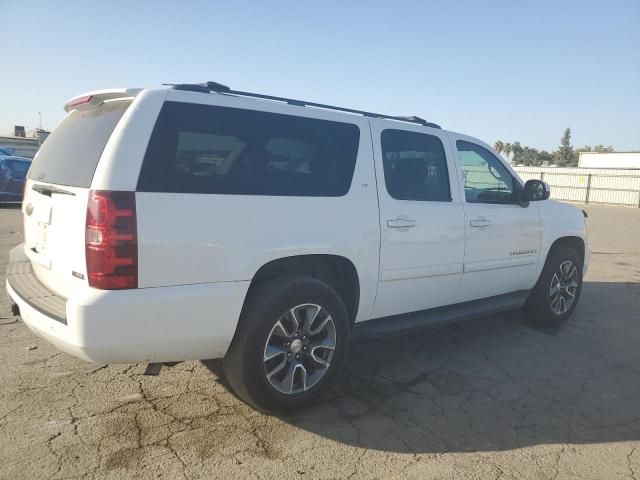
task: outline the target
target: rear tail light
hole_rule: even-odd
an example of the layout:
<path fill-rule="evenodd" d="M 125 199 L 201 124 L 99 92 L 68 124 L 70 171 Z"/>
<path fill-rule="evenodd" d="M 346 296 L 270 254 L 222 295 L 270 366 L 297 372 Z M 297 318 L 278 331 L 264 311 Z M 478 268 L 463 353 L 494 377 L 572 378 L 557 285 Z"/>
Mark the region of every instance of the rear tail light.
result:
<path fill-rule="evenodd" d="M 88 282 L 91 287 L 108 290 L 137 288 L 137 227 L 135 201 L 135 192 L 115 191 L 92 191 L 89 194 L 86 219 L 86 229 L 85 244 Z"/>

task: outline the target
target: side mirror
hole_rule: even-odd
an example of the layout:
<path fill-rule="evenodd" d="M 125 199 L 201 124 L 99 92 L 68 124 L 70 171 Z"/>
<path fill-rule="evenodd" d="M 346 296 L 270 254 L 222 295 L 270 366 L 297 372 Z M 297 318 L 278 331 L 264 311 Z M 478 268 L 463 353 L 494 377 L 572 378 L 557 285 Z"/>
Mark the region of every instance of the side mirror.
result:
<path fill-rule="evenodd" d="M 526 198 L 530 201 L 536 201 L 547 200 L 550 196 L 550 189 L 549 185 L 545 182 L 541 180 L 534 179 L 530 179 L 525 183 L 524 188 L 524 193 Z"/>

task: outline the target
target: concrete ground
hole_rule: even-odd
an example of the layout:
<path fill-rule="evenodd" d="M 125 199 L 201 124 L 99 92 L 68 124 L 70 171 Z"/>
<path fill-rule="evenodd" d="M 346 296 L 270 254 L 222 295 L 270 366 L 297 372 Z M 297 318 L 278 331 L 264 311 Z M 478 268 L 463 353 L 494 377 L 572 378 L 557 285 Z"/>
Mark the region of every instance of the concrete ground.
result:
<path fill-rule="evenodd" d="M 104 366 L 87 364 L 56 350 L 10 317 L 3 288 L 0 294 L 0 479 L 125 478 L 262 478 L 295 479 L 350 478 L 536 479 L 547 478 L 640 479 L 640 209 L 588 206 L 593 262 L 585 281 L 582 299 L 573 318 L 558 331 L 540 330 L 527 326 L 519 312 L 440 328 L 399 340 L 361 341 L 353 345 L 347 365 L 338 382 L 321 404 L 293 416 L 271 417 L 255 412 L 236 399 L 215 372 L 218 365 L 191 362 L 164 369 L 158 377 L 143 376 L 144 365 Z M 22 240 L 19 210 L 0 209 L 0 276 L 4 277 L 7 250 Z"/>

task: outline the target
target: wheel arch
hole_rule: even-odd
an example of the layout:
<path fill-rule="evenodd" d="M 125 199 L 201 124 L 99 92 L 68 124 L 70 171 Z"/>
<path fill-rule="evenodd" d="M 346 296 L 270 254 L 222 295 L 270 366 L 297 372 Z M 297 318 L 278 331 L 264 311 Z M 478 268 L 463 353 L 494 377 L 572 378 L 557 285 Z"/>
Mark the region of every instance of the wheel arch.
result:
<path fill-rule="evenodd" d="M 585 241 L 581 236 L 567 234 L 563 236 L 558 237 L 552 242 L 544 255 L 538 265 L 531 288 L 535 287 L 544 271 L 544 268 L 554 252 L 559 248 L 566 246 L 575 249 L 584 263 L 585 256 Z"/>
<path fill-rule="evenodd" d="M 553 252 L 559 248 L 563 246 L 572 248 L 577 251 L 583 261 L 585 257 L 585 242 L 583 238 L 576 236 L 568 235 L 570 236 L 563 236 L 556 239 L 551 245 L 547 253 L 545 263 Z"/>
<path fill-rule="evenodd" d="M 532 276 L 530 288 L 534 288 L 537 284 L 543 274 L 544 268 L 554 252 L 559 248 L 566 246 L 575 249 L 582 260 L 585 261 L 586 246 L 584 238 L 580 236 L 572 234 L 566 234 L 556 238 L 550 243 L 549 247 L 543 255 L 541 255 L 536 272 Z"/>
<path fill-rule="evenodd" d="M 249 297 L 253 288 L 257 285 L 272 278 L 283 275 L 298 274 L 310 276 L 326 283 L 336 291 L 343 301 L 348 311 L 351 325 L 353 325 L 358 312 L 360 300 L 360 279 L 356 268 L 353 262 L 344 256 L 331 254 L 307 254 L 283 257 L 272 260 L 264 264 L 257 270 L 252 279 L 245 300 Z"/>

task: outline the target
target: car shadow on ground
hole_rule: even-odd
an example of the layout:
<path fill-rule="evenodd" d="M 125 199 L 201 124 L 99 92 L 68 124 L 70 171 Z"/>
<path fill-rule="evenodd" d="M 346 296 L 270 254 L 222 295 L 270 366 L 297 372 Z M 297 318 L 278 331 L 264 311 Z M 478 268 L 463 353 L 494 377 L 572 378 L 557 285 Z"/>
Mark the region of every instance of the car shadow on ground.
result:
<path fill-rule="evenodd" d="M 572 319 L 559 329 L 532 328 L 520 311 L 433 329 L 399 339 L 383 340 L 361 340 L 353 342 L 345 367 L 336 384 L 319 404 L 301 412 L 281 417 L 287 423 L 341 443 L 368 449 L 412 453 L 464 452 L 512 449 L 538 444 L 579 443 L 640 440 L 640 283 L 586 282 L 581 301 Z"/>

